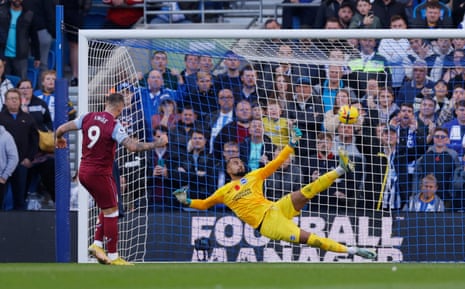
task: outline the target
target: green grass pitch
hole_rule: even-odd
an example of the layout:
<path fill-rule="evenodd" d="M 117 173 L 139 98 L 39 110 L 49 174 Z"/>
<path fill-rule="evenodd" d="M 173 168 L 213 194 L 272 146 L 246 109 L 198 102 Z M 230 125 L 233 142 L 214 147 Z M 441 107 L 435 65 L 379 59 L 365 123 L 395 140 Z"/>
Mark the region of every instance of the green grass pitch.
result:
<path fill-rule="evenodd" d="M 12 263 L 0 264 L 0 287 L 7 289 L 49 289 L 53 288 L 68 289 L 85 289 L 89 288 L 110 289 L 174 288 L 185 289 L 273 289 L 277 288 L 296 289 L 305 288 L 322 289 L 385 289 L 452 289 L 465 288 L 465 263 L 427 263 L 373 264 L 369 263 L 357 264 L 348 263 L 326 264 L 304 263 L 157 263 L 137 264 L 131 267 L 106 266 L 95 264 L 75 264 L 53 263 L 40 264 Z"/>

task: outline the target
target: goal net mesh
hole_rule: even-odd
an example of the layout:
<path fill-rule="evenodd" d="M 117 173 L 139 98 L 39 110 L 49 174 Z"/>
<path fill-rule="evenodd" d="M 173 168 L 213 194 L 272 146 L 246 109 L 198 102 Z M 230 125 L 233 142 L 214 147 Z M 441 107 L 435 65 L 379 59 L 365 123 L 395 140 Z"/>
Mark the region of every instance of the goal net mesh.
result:
<path fill-rule="evenodd" d="M 229 179 L 225 166 L 227 159 L 237 155 L 242 159 L 249 171 L 265 166 L 288 143 L 292 126 L 302 129 L 303 137 L 292 157 L 264 182 L 263 192 L 268 199 L 276 201 L 289 192 L 297 190 L 338 166 L 338 148 L 345 148 L 355 165 L 355 171 L 339 178 L 328 188 L 309 201 L 295 221 L 303 229 L 348 245 L 370 248 L 377 251 L 379 261 L 421 260 L 418 241 L 428 248 L 428 230 L 411 237 L 403 236 L 402 211 L 409 208 L 409 198 L 420 192 L 422 177 L 431 172 L 445 188 L 436 194 L 445 202 L 445 211 L 452 212 L 457 204 L 452 198 L 452 177 L 436 168 L 419 171 L 415 163 L 426 153 L 433 140 L 428 139 L 428 122 L 422 127 L 417 117 L 425 95 L 435 97 L 430 90 L 420 97 L 416 87 L 409 89 L 406 83 L 418 81 L 417 70 L 424 67 L 427 79 L 433 84 L 440 79 L 435 79 L 431 68 L 421 61 L 403 62 L 409 55 L 409 51 L 401 51 L 395 42 L 378 39 L 220 39 L 176 38 L 88 40 L 88 111 L 102 110 L 106 96 L 111 92 L 120 92 L 126 96 L 126 106 L 120 118 L 130 135 L 144 142 L 166 137 L 167 145 L 145 153 L 130 153 L 119 146 L 115 163 L 115 178 L 119 182 L 121 207 L 119 253 L 130 261 L 225 261 L 306 262 L 363 261 L 357 257 L 323 251 L 305 246 L 269 240 L 238 219 L 228 208 L 218 205 L 204 211 L 193 210 L 180 205 L 172 195 L 173 190 L 189 184 L 191 198 L 206 198 Z M 339 122 L 338 109 L 345 104 L 357 107 L 360 115 L 356 124 L 344 124 Z M 93 238 L 98 209 L 91 203 L 88 222 L 89 244 Z M 360 50 L 385 49 L 364 58 Z M 412 117 L 411 130 L 404 130 L 403 118 Z M 436 218 L 445 224 L 455 217 L 449 214 Z M 411 108 L 411 115 L 400 112 L 404 108 Z M 427 223 L 429 216 L 419 217 L 415 216 Z M 439 48 L 428 42 L 432 51 Z M 447 95 L 454 88 L 446 87 Z"/>

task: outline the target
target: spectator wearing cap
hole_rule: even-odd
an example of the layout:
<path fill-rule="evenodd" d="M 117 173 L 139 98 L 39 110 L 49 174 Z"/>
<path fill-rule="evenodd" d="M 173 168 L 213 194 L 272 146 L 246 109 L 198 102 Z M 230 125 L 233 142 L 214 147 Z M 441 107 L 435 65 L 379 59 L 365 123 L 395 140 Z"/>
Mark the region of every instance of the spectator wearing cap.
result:
<path fill-rule="evenodd" d="M 422 98 L 426 96 L 433 96 L 434 82 L 427 78 L 427 65 L 425 61 L 421 60 L 417 60 L 413 65 L 413 75 L 412 80 L 404 82 L 404 83 L 399 90 L 398 95 L 395 102 L 399 105 L 403 103 L 409 103 L 415 106 L 414 107 L 415 111 L 417 111 Z"/>
<path fill-rule="evenodd" d="M 459 158 L 456 151 L 448 147 L 449 141 L 449 131 L 445 128 L 435 128 L 432 132 L 433 144 L 426 153 L 419 157 L 415 167 L 415 172 L 413 182 L 413 192 L 418 192 L 422 178 L 429 174 L 434 175 L 437 180 L 438 190 L 439 195 L 446 203 L 449 208 L 452 206 L 454 174 L 456 170 L 461 167 Z"/>
<path fill-rule="evenodd" d="M 299 147 L 299 154 L 302 156 L 307 156 L 311 153 L 315 153 L 315 145 L 316 133 L 322 130 L 322 125 L 324 117 L 324 111 L 322 102 L 320 96 L 314 92 L 310 78 L 306 77 L 301 77 L 294 83 L 294 95 L 292 100 L 288 102 L 288 119 L 294 120 L 296 125 L 300 128 L 303 134 L 301 141 L 302 143 Z"/>
<path fill-rule="evenodd" d="M 226 69 L 226 72 L 218 75 L 216 81 L 215 85 L 217 86 L 216 90 L 219 91 L 222 89 L 228 89 L 232 91 L 236 91 L 240 89 L 241 85 L 240 73 L 241 61 L 241 57 L 231 50 L 230 50 L 225 53 L 225 56 L 223 62 Z"/>

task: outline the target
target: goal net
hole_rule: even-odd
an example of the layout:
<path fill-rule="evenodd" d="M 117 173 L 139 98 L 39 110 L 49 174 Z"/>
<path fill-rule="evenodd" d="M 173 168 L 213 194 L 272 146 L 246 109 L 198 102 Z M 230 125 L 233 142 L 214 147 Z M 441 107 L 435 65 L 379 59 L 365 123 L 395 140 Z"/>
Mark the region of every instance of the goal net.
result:
<path fill-rule="evenodd" d="M 449 237 L 456 254 L 464 254 L 463 244 L 455 243 L 464 232 L 456 212 L 461 209 L 460 188 L 454 187 L 451 166 L 458 154 L 450 152 L 451 162 L 441 166 L 428 163 L 426 155 L 434 137 L 433 123 L 440 127 L 453 118 L 446 115 L 438 125 L 436 118 L 429 122 L 424 107 L 432 100 L 436 115 L 452 111 L 434 86 L 448 71 L 465 63 L 454 61 L 452 39 L 459 36 L 451 31 L 450 50 L 445 53 L 441 36 L 435 32 L 391 31 L 331 31 L 199 30 L 168 30 L 92 31 L 80 30 L 80 78 L 89 80 L 80 84 L 79 113 L 103 110 L 106 95 L 118 91 L 126 97 L 126 106 L 120 119 L 130 135 L 142 141 L 151 141 L 155 138 L 166 138 L 167 144 L 147 153 L 130 153 L 119 146 L 115 163 L 115 178 L 119 183 L 121 208 L 119 253 L 128 260 L 138 262 L 161 261 L 223 262 L 230 261 L 259 262 L 361 262 L 360 258 L 266 238 L 240 220 L 226 207 L 217 205 L 203 212 L 181 206 L 172 195 L 172 191 L 189 184 L 190 198 L 206 198 L 230 179 L 224 165 L 230 157 L 240 156 L 249 172 L 267 165 L 289 141 L 291 128 L 296 125 L 304 134 L 291 158 L 264 182 L 263 192 L 268 199 L 276 201 L 286 194 L 299 189 L 338 166 L 338 148 L 346 150 L 355 165 L 355 171 L 339 178 L 326 190 L 315 196 L 294 220 L 303 229 L 348 245 L 370 248 L 377 252 L 379 262 L 432 260 L 446 261 L 454 255 L 430 240 Z M 79 262 L 87 262 L 86 247 L 92 242 L 98 210 L 86 194 L 81 194 L 79 225 Z M 445 213 L 424 212 L 435 207 L 434 202 L 408 202 L 426 194 L 423 184 L 431 179 L 437 183 L 436 200 L 443 199 Z M 345 104 L 357 107 L 360 115 L 356 124 L 339 123 L 338 109 Z M 418 52 L 414 46 L 416 38 L 425 43 L 430 58 L 412 59 Z M 464 82 L 455 76 L 446 80 L 445 99 L 449 99 L 455 86 Z M 424 69 L 425 87 L 417 86 L 421 80 L 420 69 Z M 451 234 L 440 225 L 456 228 Z M 422 179 L 431 173 L 435 178 Z M 436 252 L 427 252 L 432 246 Z"/>

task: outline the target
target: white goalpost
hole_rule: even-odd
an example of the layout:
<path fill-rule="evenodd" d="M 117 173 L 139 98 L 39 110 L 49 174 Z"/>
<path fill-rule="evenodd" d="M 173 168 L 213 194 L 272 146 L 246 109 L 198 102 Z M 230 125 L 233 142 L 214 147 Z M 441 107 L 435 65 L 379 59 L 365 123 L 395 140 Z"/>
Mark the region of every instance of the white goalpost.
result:
<path fill-rule="evenodd" d="M 461 232 L 432 232 L 426 225 L 412 226 L 427 223 L 431 215 L 403 211 L 413 194 L 412 181 L 418 181 L 414 165 L 432 143 L 425 138 L 422 151 L 416 150 L 404 167 L 390 164 L 389 143 L 390 136 L 383 138 L 392 128 L 390 107 L 384 107 L 380 96 L 386 87 L 393 88 L 394 101 L 411 102 L 401 84 L 415 79 L 413 69 L 423 63 L 414 61 L 409 65 L 402 61 L 409 54 L 395 46 L 385 46 L 385 67 L 374 61 L 369 66 L 360 53 L 360 43 L 373 38 L 376 50 L 384 39 L 422 39 L 429 43 L 433 55 L 436 39 L 463 39 L 463 32 L 458 30 L 214 30 L 79 30 L 79 114 L 102 110 L 107 94 L 120 91 L 126 98 L 126 107 L 120 118 L 130 135 L 142 141 L 151 141 L 159 128 L 154 124 L 162 123 L 159 111 L 148 111 L 148 105 L 155 102 L 150 98 L 146 74 L 157 65 L 152 57 L 155 52 L 164 52 L 172 73 L 163 77 L 177 108 L 172 125 L 167 128 L 168 142 L 163 155 L 153 152 L 135 154 L 118 147 L 115 168 L 120 185 L 123 216 L 119 221 L 120 231 L 119 254 L 131 262 L 175 261 L 194 262 L 364 262 L 361 258 L 323 251 L 304 246 L 269 240 L 238 219 L 232 212 L 220 206 L 204 211 L 186 209 L 179 205 L 170 193 L 179 187 L 189 183 L 192 196 L 204 198 L 215 192 L 224 176 L 225 148 L 229 143 L 251 169 L 271 160 L 276 152 L 289 141 L 289 124 L 297 125 L 305 134 L 289 164 L 282 167 L 265 182 L 264 193 L 267 198 L 277 201 L 283 194 L 299 189 L 336 166 L 338 147 L 344 147 L 355 164 L 356 172 L 340 178 L 327 190 L 311 200 L 295 220 L 301 228 L 348 245 L 374 249 L 378 255 L 376 262 L 437 260 L 444 261 L 448 255 L 441 251 L 428 253 L 423 249 L 436 246 L 429 241 L 432 234 L 451 240 L 456 254 L 464 254 L 464 249 L 457 243 Z M 98 210 L 84 189 L 80 186 L 78 221 L 78 262 L 91 262 L 86 249 L 92 241 Z M 212 117 L 221 108 L 218 91 L 230 88 L 236 102 L 249 99 L 251 112 L 247 120 L 242 120 L 240 112 L 227 125 L 234 126 L 234 133 L 222 130 L 214 131 Z M 185 69 L 190 55 L 200 62 L 198 69 L 202 71 L 203 57 L 208 59 L 211 84 L 205 89 L 195 75 L 187 76 L 177 83 L 177 72 Z M 251 119 L 262 120 L 264 131 L 263 152 L 255 153 L 248 149 L 245 140 L 251 133 L 249 127 Z M 206 139 L 206 151 L 212 143 L 211 153 L 193 161 L 191 151 L 187 149 L 192 132 L 199 129 Z M 361 108 L 362 115 L 356 125 L 341 124 L 337 118 L 337 110 L 344 102 Z M 445 225 L 453 227 L 459 218 L 452 204 L 442 215 L 436 215 Z M 191 132 L 181 133 L 175 128 L 184 124 L 184 111 L 193 111 L 198 116 L 194 126 L 186 125 Z M 434 72 L 447 70 L 451 65 L 424 63 L 433 84 L 439 79 Z M 419 111 L 419 96 L 412 99 L 412 110 Z M 394 198 L 396 185 L 402 203 L 397 207 Z M 153 170 L 159 165 L 167 171 L 160 177 Z M 440 193 L 447 205 L 455 202 L 450 196 Z M 239 61 L 238 67 L 228 67 L 231 58 Z M 246 96 L 244 86 L 257 92 Z M 82 137 L 78 134 L 78 155 Z M 254 79 L 247 85 L 247 77 Z"/>

